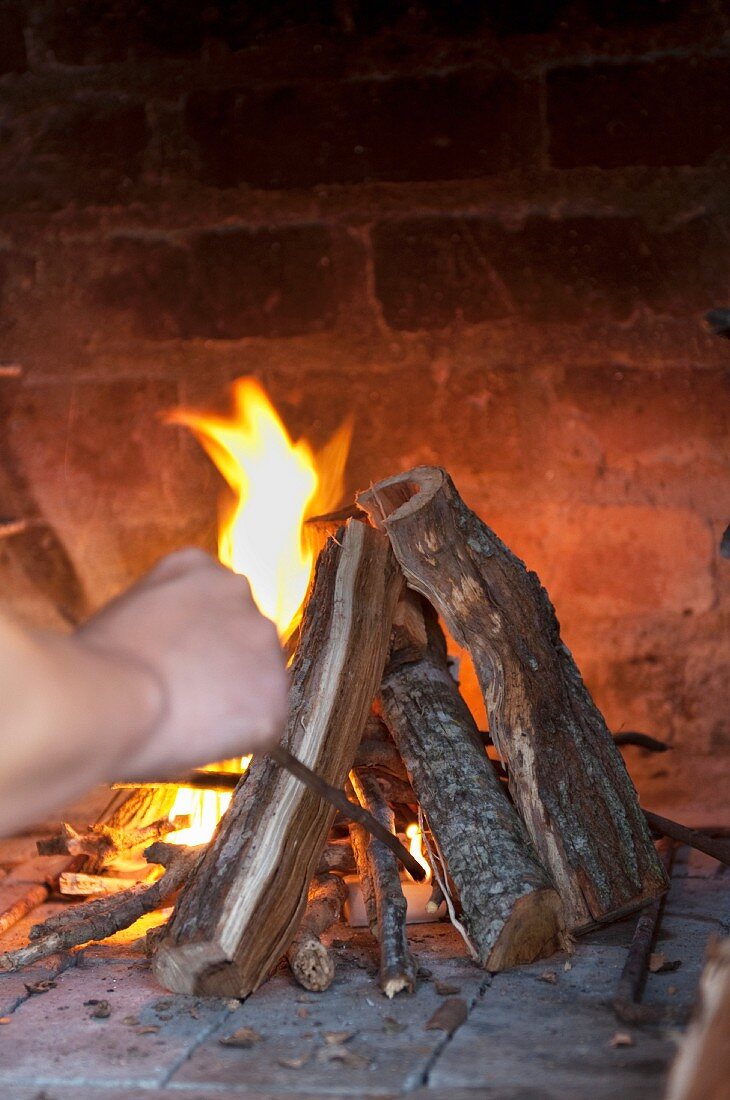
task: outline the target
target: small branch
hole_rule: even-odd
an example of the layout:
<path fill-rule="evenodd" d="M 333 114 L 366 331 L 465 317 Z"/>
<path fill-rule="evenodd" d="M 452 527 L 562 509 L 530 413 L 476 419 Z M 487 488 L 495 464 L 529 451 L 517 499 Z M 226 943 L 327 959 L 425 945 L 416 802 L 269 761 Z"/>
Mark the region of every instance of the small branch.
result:
<path fill-rule="evenodd" d="M 165 779 L 140 781 L 128 780 L 115 782 L 112 786 L 116 790 L 131 790 L 153 788 L 172 788 L 176 790 L 180 788 L 218 792 L 231 792 L 235 790 L 245 773 L 206 771 L 195 771 L 175 779 Z"/>
<path fill-rule="evenodd" d="M 409 948 L 406 933 L 406 921 L 407 903 L 402 890 L 397 864 L 391 851 L 376 838 L 372 838 L 367 846 L 371 866 L 377 911 L 377 932 L 381 951 L 380 984 L 385 995 L 390 998 L 404 990 L 411 992 L 415 991 L 417 967 Z M 377 819 L 384 828 L 393 829 L 393 816 L 374 777 L 365 770 L 353 769 L 350 778 L 358 799 Z"/>
<path fill-rule="evenodd" d="M 666 742 L 641 732 L 633 731 L 624 731 L 612 735 L 614 743 L 618 746 L 634 746 L 642 748 L 647 751 L 655 753 L 662 753 L 670 750 L 672 746 Z"/>
<path fill-rule="evenodd" d="M 678 1011 L 663 1005 L 644 1005 L 640 1003 L 647 975 L 651 951 L 660 923 L 664 905 L 663 897 L 652 902 L 639 913 L 630 947 L 611 1005 L 618 1019 L 625 1024 L 632 1025 L 666 1023 L 677 1019 Z M 666 869 L 670 873 L 675 848 L 671 842 L 664 841 L 661 848 L 662 860 Z"/>
<path fill-rule="evenodd" d="M 63 854 L 88 857 L 87 869 L 91 872 L 97 872 L 117 859 L 166 836 L 191 824 L 191 816 L 183 815 L 172 820 L 163 818 L 136 829 L 118 829 L 105 824 L 95 824 L 88 833 L 78 833 L 70 824 L 62 823 L 60 832 L 54 836 L 37 841 L 38 855 L 56 855 Z"/>
<path fill-rule="evenodd" d="M 331 985 L 335 972 L 335 967 L 329 952 L 319 938 L 329 927 L 341 919 L 342 909 L 348 894 L 347 887 L 341 878 L 333 874 L 320 875 L 310 884 L 307 907 L 299 929 L 287 953 L 287 958 L 294 977 L 306 990 L 322 992 Z"/>
<path fill-rule="evenodd" d="M 642 810 L 650 828 L 657 834 L 696 849 L 716 859 L 726 865 L 730 865 L 730 840 L 712 837 L 702 832 L 687 827 L 646 810 Z"/>
<path fill-rule="evenodd" d="M 295 757 L 284 746 L 280 745 L 272 749 L 269 754 L 279 766 L 287 770 L 310 789 L 341 812 L 346 818 L 356 821 L 391 850 L 416 881 L 423 881 L 425 877 L 425 870 L 410 854 L 393 833 L 363 807 L 350 801 L 343 790 L 333 786 L 325 781 Z"/>
<path fill-rule="evenodd" d="M 169 845 L 158 842 L 150 847 L 145 854 L 149 861 L 163 864 L 168 869 L 153 885 L 136 885 L 122 893 L 75 906 L 70 910 L 55 915 L 31 929 L 29 945 L 11 952 L 0 954 L 0 971 L 16 971 L 48 956 L 89 942 L 102 940 L 130 926 L 142 916 L 163 906 L 177 892 L 196 864 L 203 849 Z"/>

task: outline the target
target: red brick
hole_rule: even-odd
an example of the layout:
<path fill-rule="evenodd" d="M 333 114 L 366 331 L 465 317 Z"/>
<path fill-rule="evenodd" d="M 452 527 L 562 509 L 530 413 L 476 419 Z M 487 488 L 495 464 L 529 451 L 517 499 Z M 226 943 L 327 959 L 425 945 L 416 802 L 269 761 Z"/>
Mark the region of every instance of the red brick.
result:
<path fill-rule="evenodd" d="M 696 514 L 684 509 L 643 506 L 603 506 L 578 504 L 570 506 L 547 505 L 516 514 L 483 515 L 487 522 L 539 576 L 551 596 L 559 617 L 571 631 L 580 622 L 668 613 L 703 613 L 714 603 L 712 568 L 714 547 L 709 527 Z"/>
<path fill-rule="evenodd" d="M 668 58 L 640 63 L 597 63 L 550 71 L 547 80 L 547 119 L 550 136 L 550 159 L 555 166 L 571 168 L 586 165 L 612 168 L 635 165 L 703 165 L 727 143 L 727 101 L 730 84 L 730 61 L 726 58 Z"/>
<path fill-rule="evenodd" d="M 574 322 L 581 319 L 626 320 L 639 305 L 659 313 L 684 315 L 723 294 L 730 269 L 729 254 L 716 246 L 723 233 L 722 225 L 701 217 L 670 230 L 652 232 L 641 219 L 630 217 L 578 217 L 559 219 L 531 216 L 513 230 L 493 220 L 474 217 L 452 218 L 434 217 L 379 223 L 373 230 L 376 288 L 388 324 L 397 329 L 441 328 L 459 317 L 472 323 L 500 318 L 510 313 L 542 322 Z"/>
<path fill-rule="evenodd" d="M 97 276 L 92 289 L 95 302 L 128 314 L 137 333 L 151 339 L 165 339 L 173 336 L 219 338 L 250 336 L 286 336 L 328 329 L 336 317 L 336 278 L 330 256 L 331 242 L 329 230 L 319 225 L 298 225 L 275 230 L 232 228 L 197 233 L 181 244 L 162 239 L 119 237 L 110 246 L 106 271 Z"/>
<path fill-rule="evenodd" d="M 318 184 L 387 180 L 400 181 L 482 177 L 533 163 L 539 139 L 537 88 L 508 74 L 497 74 L 476 68 L 450 74 L 283 87 L 268 92 L 242 89 L 196 92 L 189 97 L 185 114 L 188 129 L 199 150 L 202 181 L 225 188 L 243 183 L 258 188 L 309 187 Z"/>

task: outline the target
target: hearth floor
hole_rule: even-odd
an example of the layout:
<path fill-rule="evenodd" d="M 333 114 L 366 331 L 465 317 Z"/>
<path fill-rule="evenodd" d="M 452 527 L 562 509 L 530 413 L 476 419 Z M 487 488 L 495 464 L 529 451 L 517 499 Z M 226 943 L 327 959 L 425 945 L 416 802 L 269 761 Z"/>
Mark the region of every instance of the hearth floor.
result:
<path fill-rule="evenodd" d="M 338 927 L 331 936 L 338 968 L 335 983 L 325 994 L 305 994 L 283 969 L 244 1003 L 164 994 L 153 978 L 140 939 L 149 923 L 111 941 L 39 964 L 18 975 L 0 975 L 0 1097 L 4 1100 L 210 1100 L 360 1097 L 467 1100 L 651 1100 L 662 1096 L 666 1071 L 674 1051 L 677 1028 L 622 1026 L 608 1005 L 624 963 L 635 922 L 631 918 L 581 939 L 570 959 L 565 955 L 490 978 L 468 961 L 457 933 L 447 924 L 411 926 L 411 941 L 423 972 L 417 993 L 387 1001 L 377 989 L 377 954 L 367 933 Z M 680 850 L 655 950 L 681 965 L 676 971 L 650 974 L 643 1001 L 681 1006 L 693 1002 L 708 937 L 730 933 L 730 874 L 722 874 L 714 861 Z M 424 1025 L 448 996 L 465 1000 L 469 1015 L 451 1037 Z M 29 926 L 60 906 L 43 905 L 0 940 L 1 949 L 26 939 Z M 261 1036 L 249 1049 L 222 1045 L 220 1040 L 247 1026 Z M 41 993 L 27 990 L 47 978 L 56 983 Z M 94 1016 L 103 1000 L 110 1006 L 107 1017 Z"/>

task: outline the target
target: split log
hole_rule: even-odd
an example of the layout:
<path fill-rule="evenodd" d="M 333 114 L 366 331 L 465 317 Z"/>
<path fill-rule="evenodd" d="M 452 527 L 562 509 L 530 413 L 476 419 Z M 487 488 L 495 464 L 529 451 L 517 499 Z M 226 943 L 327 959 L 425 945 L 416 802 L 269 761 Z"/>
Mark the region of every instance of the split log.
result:
<path fill-rule="evenodd" d="M 244 996 L 259 986 L 289 946 L 306 904 L 307 888 L 317 866 L 335 815 L 333 808 L 267 756 L 253 761 L 245 784 L 240 785 L 197 872 L 184 889 L 154 961 L 155 976 L 169 990 L 198 994 Z M 354 520 L 326 545 L 318 561 L 313 587 L 303 618 L 299 645 L 293 661 L 289 716 L 282 744 L 328 783 L 341 787 L 352 764 L 384 665 L 394 609 L 403 582 L 386 538 L 374 529 Z"/>
<path fill-rule="evenodd" d="M 380 985 L 388 999 L 402 991 L 413 992 L 416 984 L 417 966 L 410 952 L 406 932 L 407 903 L 401 885 L 398 864 L 392 852 L 379 840 L 370 836 L 368 843 L 368 855 L 375 898 L 377 917 L 377 936 L 380 946 Z M 353 769 L 350 776 L 353 787 L 360 803 L 387 828 L 394 832 L 393 815 L 382 794 L 376 780 L 367 770 Z"/>
<path fill-rule="evenodd" d="M 411 782 L 460 899 L 463 923 L 479 964 L 493 972 L 550 955 L 561 947 L 565 940 L 561 900 L 536 856 L 522 824 L 482 748 L 478 729 L 448 669 L 445 639 L 432 608 L 417 593 L 405 592 L 396 612 L 391 655 L 383 677 L 380 694 L 381 711 L 408 770 Z"/>
<path fill-rule="evenodd" d="M 577 932 L 637 909 L 662 894 L 669 886 L 624 764 L 567 648 L 561 640 L 554 609 L 538 579 L 462 501 L 445 470 L 421 467 L 381 482 L 359 496 L 359 503 L 388 536 L 409 584 L 427 597 L 440 613 L 456 641 L 470 651 L 485 701 L 492 739 L 509 769 L 509 788 L 541 861 L 549 872 L 562 898 L 569 927 Z"/>
<path fill-rule="evenodd" d="M 192 872 L 203 851 L 202 847 L 189 848 L 156 842 L 148 849 L 146 855 L 150 861 L 166 866 L 166 872 L 152 885 L 138 884 L 121 893 L 76 905 L 65 911 L 54 915 L 30 930 L 30 945 L 0 955 L 0 972 L 18 970 L 49 956 L 89 942 L 103 940 L 129 927 L 145 914 L 152 912 L 168 903 Z"/>
<path fill-rule="evenodd" d="M 310 885 L 306 910 L 299 929 L 287 952 L 287 959 L 296 980 L 307 990 L 321 992 L 330 987 L 335 974 L 335 967 L 329 951 L 321 942 L 320 936 L 341 918 L 343 906 L 348 896 L 348 889 L 342 879 L 332 873 L 316 877 Z"/>

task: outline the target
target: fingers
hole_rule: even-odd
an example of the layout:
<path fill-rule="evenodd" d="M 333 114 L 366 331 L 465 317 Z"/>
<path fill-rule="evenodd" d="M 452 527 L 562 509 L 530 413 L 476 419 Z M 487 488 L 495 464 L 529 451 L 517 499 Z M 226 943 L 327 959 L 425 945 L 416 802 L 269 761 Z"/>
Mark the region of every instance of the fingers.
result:
<path fill-rule="evenodd" d="M 245 576 L 234 573 L 202 549 L 195 547 L 186 547 L 168 554 L 157 562 L 141 579 L 139 583 L 152 585 L 166 583 L 196 575 L 220 578 L 227 577 L 234 581 L 239 591 L 244 595 L 251 596 L 250 584 Z"/>

